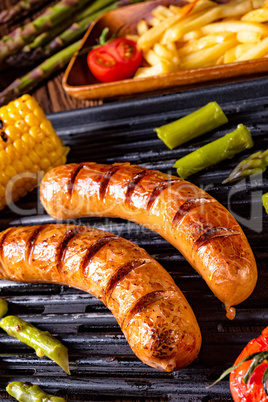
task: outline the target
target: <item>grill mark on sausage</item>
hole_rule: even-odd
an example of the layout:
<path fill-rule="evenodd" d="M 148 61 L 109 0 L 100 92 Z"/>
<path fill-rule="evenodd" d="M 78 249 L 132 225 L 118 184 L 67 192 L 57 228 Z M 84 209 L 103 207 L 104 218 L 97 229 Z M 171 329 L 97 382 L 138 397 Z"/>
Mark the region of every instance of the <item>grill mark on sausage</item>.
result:
<path fill-rule="evenodd" d="M 69 179 L 68 186 L 68 190 L 70 199 L 72 199 L 72 196 L 74 188 L 76 178 L 78 175 L 78 174 L 84 167 L 85 166 L 84 163 L 79 163 L 81 164 L 77 164 L 77 165 L 73 170 Z"/>
<path fill-rule="evenodd" d="M 123 265 L 118 268 L 112 275 L 109 279 L 107 285 L 106 284 L 105 295 L 106 305 L 108 305 L 109 301 L 110 298 L 115 288 L 119 282 L 123 279 L 131 272 L 137 268 L 145 264 L 146 260 L 144 259 L 136 259 L 131 261 L 130 261 Z"/>
<path fill-rule="evenodd" d="M 62 264 L 67 247 L 68 244 L 76 235 L 84 232 L 85 228 L 81 227 L 76 227 L 69 230 L 67 230 L 63 237 L 61 241 L 58 245 L 56 251 L 56 266 L 59 274 L 61 273 L 62 269 Z"/>
<path fill-rule="evenodd" d="M 100 183 L 99 192 L 100 200 L 103 201 L 104 201 L 106 196 L 109 183 L 111 178 L 121 167 L 120 165 L 114 165 L 106 171 L 106 172 L 103 176 Z"/>
<path fill-rule="evenodd" d="M 41 231 L 47 227 L 47 225 L 41 225 L 37 227 L 36 227 L 29 238 L 28 239 L 26 245 L 26 254 L 25 258 L 27 261 L 30 266 L 31 264 L 31 259 L 35 246 L 38 235 L 42 232 Z"/>
<path fill-rule="evenodd" d="M 235 231 L 229 228 L 221 227 L 215 227 L 211 229 L 209 229 L 204 233 L 194 242 L 193 249 L 194 252 L 197 252 L 201 247 L 210 242 L 211 239 L 222 237 L 228 237 L 237 235 L 241 235 L 241 233 L 237 231 Z"/>
<path fill-rule="evenodd" d="M 132 318 L 143 309 L 145 308 L 156 301 L 160 300 L 164 298 L 166 293 L 170 295 L 170 291 L 164 290 L 158 290 L 149 293 L 143 296 L 135 302 L 135 303 L 127 312 L 121 324 L 120 325 L 123 331 L 127 328 Z"/>
<path fill-rule="evenodd" d="M 172 225 L 175 229 L 177 227 L 185 215 L 187 215 L 191 210 L 200 206 L 204 204 L 209 203 L 216 202 L 216 200 L 208 198 L 193 198 L 188 200 L 183 204 L 181 205 L 179 209 L 174 216 L 172 223 Z"/>
<path fill-rule="evenodd" d="M 3 252 L 4 252 L 3 246 L 6 239 L 9 234 L 13 231 L 17 229 L 15 226 L 14 228 L 10 228 L 6 230 L 5 234 L 3 235 L 2 236 L 0 240 L 0 258 L 2 262 L 4 258 Z"/>
<path fill-rule="evenodd" d="M 128 185 L 125 198 L 125 204 L 128 208 L 130 205 L 131 198 L 134 192 L 135 188 L 140 181 L 148 172 L 147 170 L 143 170 L 135 175 L 129 182 Z"/>
<path fill-rule="evenodd" d="M 156 186 L 151 195 L 148 202 L 146 208 L 148 212 L 152 207 L 157 198 L 161 193 L 163 191 L 167 188 L 171 187 L 172 186 L 180 181 L 179 179 L 174 179 L 170 180 L 165 180 L 161 182 Z"/>
<path fill-rule="evenodd" d="M 93 244 L 89 247 L 81 263 L 81 267 L 84 278 L 85 280 L 88 272 L 88 266 L 91 262 L 93 258 L 99 250 L 111 241 L 115 239 L 118 239 L 118 236 L 111 235 L 109 236 L 105 236 L 101 238 L 100 238 Z"/>

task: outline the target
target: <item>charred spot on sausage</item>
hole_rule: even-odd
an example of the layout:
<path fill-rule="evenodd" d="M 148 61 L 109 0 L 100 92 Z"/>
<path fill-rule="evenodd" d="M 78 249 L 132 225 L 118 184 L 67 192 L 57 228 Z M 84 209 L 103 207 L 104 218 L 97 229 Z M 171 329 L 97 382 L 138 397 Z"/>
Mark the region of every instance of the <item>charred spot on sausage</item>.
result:
<path fill-rule="evenodd" d="M 140 181 L 148 172 L 147 170 L 142 170 L 142 171 L 136 174 L 129 182 L 127 188 L 125 199 L 125 203 L 128 208 L 130 205 L 131 198 L 134 192 L 135 188 Z"/>
<path fill-rule="evenodd" d="M 161 182 L 156 186 L 151 195 L 147 204 L 147 206 L 146 208 L 148 212 L 152 207 L 154 203 L 158 197 L 161 193 L 163 191 L 167 188 L 168 188 L 180 182 L 180 179 L 172 179 L 170 180 L 165 180 Z"/>
<path fill-rule="evenodd" d="M 143 259 L 137 259 L 130 261 L 125 264 L 121 266 L 113 273 L 108 282 L 106 286 L 105 293 L 106 305 L 108 305 L 109 301 L 110 298 L 115 288 L 120 281 L 132 271 L 144 264 L 146 261 Z"/>
<path fill-rule="evenodd" d="M 99 194 L 101 200 L 104 201 L 106 196 L 108 187 L 110 180 L 114 173 L 115 173 L 122 167 L 119 165 L 113 165 L 112 167 L 107 170 L 105 174 L 104 174 L 100 183 Z"/>
<path fill-rule="evenodd" d="M 132 318 L 143 309 L 145 308 L 156 301 L 157 301 L 165 297 L 165 293 L 171 293 L 164 290 L 158 290 L 149 293 L 143 296 L 135 302 L 133 306 L 128 310 L 121 324 L 120 325 L 124 332 L 128 326 Z"/>
<path fill-rule="evenodd" d="M 76 227 L 66 231 L 60 243 L 58 244 L 56 252 L 56 259 L 57 269 L 59 273 L 62 271 L 62 263 L 64 259 L 64 255 L 66 251 L 68 244 L 76 235 L 83 232 L 84 230 L 84 228 L 80 227 Z"/>
<path fill-rule="evenodd" d="M 214 227 L 214 228 L 206 230 L 206 232 L 201 235 L 197 240 L 195 240 L 193 247 L 193 251 L 196 252 L 203 246 L 210 242 L 211 239 L 222 237 L 228 237 L 237 235 L 241 235 L 241 233 L 237 231 L 235 231 L 229 228 L 221 227 Z"/>
<path fill-rule="evenodd" d="M 85 165 L 82 163 L 80 164 L 78 164 L 71 173 L 71 175 L 69 179 L 68 186 L 68 190 L 70 198 L 72 197 L 73 192 L 76 178 L 79 172 L 83 169 Z"/>
<path fill-rule="evenodd" d="M 217 202 L 212 198 L 207 198 L 203 197 L 201 198 L 193 198 L 188 200 L 181 205 L 179 209 L 174 216 L 172 223 L 172 225 L 175 229 L 177 227 L 185 215 L 186 215 L 193 209 L 201 206 L 207 203 Z"/>
<path fill-rule="evenodd" d="M 110 235 L 110 236 L 101 237 L 87 249 L 87 251 L 81 263 L 81 267 L 83 274 L 84 278 L 86 279 L 88 271 L 88 266 L 91 262 L 93 258 L 99 250 L 111 241 L 119 238 L 117 237 L 119 236 L 114 236 Z"/>
<path fill-rule="evenodd" d="M 31 263 L 31 258 L 33 253 L 37 238 L 41 231 L 47 227 L 44 225 L 40 225 L 34 229 L 30 237 L 28 238 L 26 246 L 26 261 L 27 259 L 29 266 Z"/>

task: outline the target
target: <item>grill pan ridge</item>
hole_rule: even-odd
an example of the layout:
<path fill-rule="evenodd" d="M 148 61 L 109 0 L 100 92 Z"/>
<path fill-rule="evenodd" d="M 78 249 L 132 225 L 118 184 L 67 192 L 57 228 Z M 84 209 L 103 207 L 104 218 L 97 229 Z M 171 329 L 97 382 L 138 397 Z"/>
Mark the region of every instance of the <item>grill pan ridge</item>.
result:
<path fill-rule="evenodd" d="M 25 284 L 0 281 L 0 297 L 4 297 L 9 303 L 9 313 L 17 315 L 59 338 L 69 348 L 71 377 L 67 375 L 51 360 L 37 358 L 32 350 L 18 341 L 0 331 L 0 401 L 13 401 L 5 392 L 5 385 L 14 380 L 31 381 L 38 384 L 46 391 L 77 401 L 191 401 L 232 401 L 227 378 L 210 390 L 206 389 L 222 371 L 231 365 L 246 343 L 258 335 L 268 322 L 267 270 L 268 218 L 261 204 L 261 194 L 268 191 L 267 174 L 246 180 L 235 186 L 221 185 L 222 181 L 239 161 L 251 153 L 268 148 L 268 77 L 252 80 L 210 87 L 169 95 L 112 103 L 90 108 L 48 115 L 57 132 L 71 149 L 67 162 L 94 161 L 104 163 L 129 162 L 176 175 L 172 166 L 179 157 L 233 130 L 241 122 L 251 129 L 255 147 L 232 159 L 192 176 L 190 180 L 207 191 L 238 216 L 255 254 L 259 272 L 258 284 L 252 296 L 237 307 L 237 315 L 234 321 L 227 320 L 223 307 L 197 273 L 192 269 L 179 252 L 158 235 L 134 223 L 118 219 L 98 218 L 87 218 L 72 220 L 72 222 L 98 227 L 126 238 L 143 247 L 168 270 L 191 304 L 201 328 L 203 343 L 199 357 L 192 365 L 176 373 L 164 373 L 143 364 L 134 356 L 113 316 L 99 300 L 84 292 L 63 286 L 43 284 Z M 193 111 L 211 101 L 217 101 L 229 118 L 229 123 L 210 133 L 171 151 L 158 139 L 153 129 Z M 51 223 L 56 222 L 44 212 L 36 190 L 16 204 L 25 212 L 16 214 L 7 208 L 0 212 L 0 230 L 12 226 Z"/>

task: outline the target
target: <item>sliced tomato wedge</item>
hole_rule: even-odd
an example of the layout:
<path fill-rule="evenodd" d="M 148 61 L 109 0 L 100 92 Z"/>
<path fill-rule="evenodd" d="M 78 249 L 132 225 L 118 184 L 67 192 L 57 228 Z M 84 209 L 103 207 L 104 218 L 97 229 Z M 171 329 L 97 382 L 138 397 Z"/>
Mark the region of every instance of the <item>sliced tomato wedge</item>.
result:
<path fill-rule="evenodd" d="M 87 59 L 88 66 L 93 75 L 99 80 L 103 82 L 111 82 L 131 78 L 135 73 L 141 63 L 142 55 L 135 42 L 126 38 L 120 38 L 113 39 L 113 40 L 103 45 L 91 50 L 88 54 Z"/>

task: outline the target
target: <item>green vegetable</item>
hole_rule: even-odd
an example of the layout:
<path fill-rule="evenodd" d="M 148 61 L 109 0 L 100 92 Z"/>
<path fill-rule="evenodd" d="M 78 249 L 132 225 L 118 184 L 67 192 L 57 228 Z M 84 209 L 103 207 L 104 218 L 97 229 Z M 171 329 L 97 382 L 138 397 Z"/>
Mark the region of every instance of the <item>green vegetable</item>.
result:
<path fill-rule="evenodd" d="M 60 24 L 75 13 L 78 10 L 91 0 L 61 0 L 60 2 L 49 8 L 39 17 L 23 26 L 16 29 L 11 33 L 3 37 L 0 42 L 0 64 L 11 54 L 15 53 L 19 50 L 23 48 L 26 44 L 32 42 L 34 38 L 38 35 L 43 32 L 48 31 L 57 25 Z"/>
<path fill-rule="evenodd" d="M 23 94 L 28 92 L 39 84 L 46 79 L 56 72 L 62 69 L 70 60 L 81 44 L 81 39 L 46 60 L 38 66 L 28 73 L 22 77 L 17 79 L 13 82 L 4 90 L 0 94 L 0 106 L 1 106 L 18 97 Z"/>
<path fill-rule="evenodd" d="M 174 148 L 203 134 L 212 130 L 229 121 L 220 107 L 216 102 L 211 102 L 205 106 L 186 116 L 178 120 L 168 124 L 155 129 L 158 136 L 170 149 Z"/>
<path fill-rule="evenodd" d="M 94 20 L 104 13 L 117 7 L 118 3 L 112 0 L 96 0 L 85 9 L 79 12 L 72 18 L 61 24 L 56 25 L 55 27 L 46 32 L 44 32 L 35 38 L 33 42 L 25 46 L 18 53 L 10 55 L 5 61 L 5 66 L 11 66 L 16 68 L 20 68 L 25 66 L 29 66 L 37 62 L 41 59 L 49 57 L 75 41 L 82 38 L 87 29 Z"/>
<path fill-rule="evenodd" d="M 35 327 L 31 324 L 15 316 L 7 316 L 0 321 L 0 327 L 8 333 L 8 335 L 12 336 L 31 347 L 35 350 L 38 357 L 43 357 L 44 355 L 48 357 L 54 361 L 68 374 L 70 374 L 68 360 L 68 351 L 66 347 L 58 340 L 52 336 L 49 332 L 40 330 Z"/>
<path fill-rule="evenodd" d="M 66 402 L 65 398 L 58 397 L 52 396 L 54 395 L 49 395 L 40 389 L 40 387 L 35 384 L 27 383 L 25 382 L 15 381 L 7 385 L 6 390 L 8 394 L 12 396 L 20 402 Z"/>
<path fill-rule="evenodd" d="M 34 11 L 35 9 L 44 5 L 45 0 L 21 0 L 9 8 L 4 10 L 0 13 L 0 24 L 1 24 L 9 22 L 16 20 L 22 16 L 23 15 L 28 14 Z"/>
<path fill-rule="evenodd" d="M 183 179 L 208 167 L 216 164 L 226 159 L 231 158 L 236 154 L 245 150 L 253 146 L 253 141 L 249 129 L 242 124 L 239 124 L 236 130 L 200 148 L 177 161 L 174 166 L 177 170 L 178 175 L 183 178 Z"/>
<path fill-rule="evenodd" d="M 260 151 L 253 154 L 239 163 L 236 168 L 232 171 L 228 178 L 223 181 L 223 184 L 230 183 L 232 183 L 240 180 L 251 175 L 255 175 L 261 173 L 265 171 L 268 165 L 268 150 L 264 151 L 265 152 Z"/>
<path fill-rule="evenodd" d="M 268 214 L 268 193 L 264 193 L 266 194 L 263 194 L 262 199 L 263 205 L 265 209 L 267 214 Z"/>
<path fill-rule="evenodd" d="M 6 316 L 6 314 L 8 310 L 8 302 L 7 304 L 6 300 L 2 299 L 0 299 L 0 318 L 2 318 L 5 314 Z"/>

